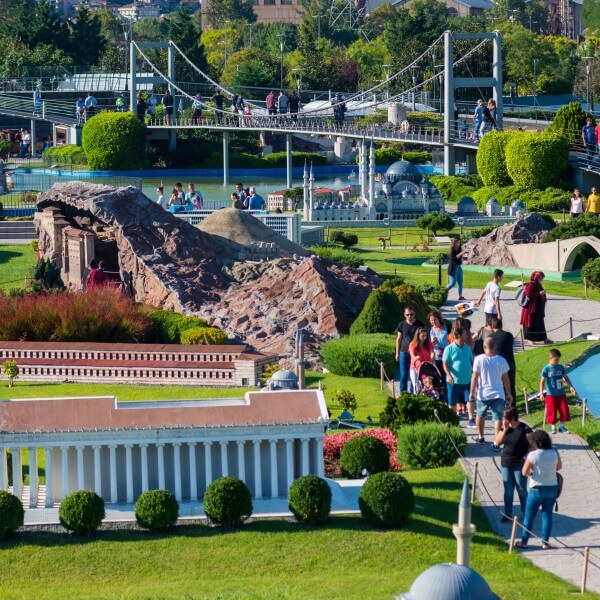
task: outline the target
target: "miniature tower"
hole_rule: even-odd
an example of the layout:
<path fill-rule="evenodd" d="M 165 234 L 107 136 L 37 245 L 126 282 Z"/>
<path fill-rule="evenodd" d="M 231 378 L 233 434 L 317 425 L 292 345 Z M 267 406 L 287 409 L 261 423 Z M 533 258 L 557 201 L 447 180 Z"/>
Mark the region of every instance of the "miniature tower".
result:
<path fill-rule="evenodd" d="M 457 556 L 456 563 L 469 568 L 470 558 L 470 546 L 471 540 L 475 534 L 476 530 L 475 526 L 471 524 L 471 504 L 469 494 L 469 483 L 467 478 L 465 477 L 459 506 L 458 523 L 453 525 L 453 533 L 457 540 Z"/>
<path fill-rule="evenodd" d="M 299 328 L 296 332 L 295 347 L 295 365 L 296 375 L 298 379 L 298 389 L 305 389 L 305 372 L 304 349 L 303 330 Z"/>
<path fill-rule="evenodd" d="M 311 210 L 312 208 L 309 204 L 309 196 L 308 169 L 306 159 L 304 164 L 303 181 L 303 221 L 307 222 L 311 220 Z"/>
<path fill-rule="evenodd" d="M 369 175 L 369 196 L 368 205 L 370 218 L 373 218 L 375 209 L 375 154 L 373 140 L 371 140 L 370 150 Z"/>
<path fill-rule="evenodd" d="M 312 162 L 310 167 L 309 186 L 309 201 L 308 199 L 309 205 L 309 221 L 312 221 L 312 212 L 314 208 L 316 198 L 315 197 L 315 183 L 313 167 Z"/>
<path fill-rule="evenodd" d="M 366 198 L 367 172 L 366 140 L 363 138 L 361 142 L 359 157 L 359 173 L 360 193 L 363 200 L 367 199 Z"/>

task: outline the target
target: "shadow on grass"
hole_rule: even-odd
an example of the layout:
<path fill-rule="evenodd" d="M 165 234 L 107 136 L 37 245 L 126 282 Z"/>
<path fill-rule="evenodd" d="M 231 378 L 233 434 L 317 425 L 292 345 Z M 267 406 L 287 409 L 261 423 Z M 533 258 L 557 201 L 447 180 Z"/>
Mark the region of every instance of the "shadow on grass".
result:
<path fill-rule="evenodd" d="M 17 258 L 22 256 L 21 254 L 14 252 L 6 250 L 1 250 L 0 248 L 0 265 L 8 262 L 12 259 Z"/>

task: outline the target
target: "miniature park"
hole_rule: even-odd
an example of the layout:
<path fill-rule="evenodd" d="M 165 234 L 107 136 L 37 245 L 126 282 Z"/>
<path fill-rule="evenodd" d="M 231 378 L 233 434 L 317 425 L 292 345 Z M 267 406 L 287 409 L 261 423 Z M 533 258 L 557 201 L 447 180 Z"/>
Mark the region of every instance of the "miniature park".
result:
<path fill-rule="evenodd" d="M 573 142 L 592 113 L 576 101 L 558 108 L 546 127 L 523 131 L 508 122 L 484 133 L 462 158 L 445 148 L 453 175 L 436 170 L 436 148 L 420 138 L 412 143 L 350 140 L 331 100 L 336 130 L 316 140 L 288 133 L 286 183 L 254 189 L 230 185 L 228 169 L 250 159 L 235 151 L 211 158 L 225 184 L 210 182 L 201 170 L 160 174 L 148 161 L 166 146 L 148 147 L 157 115 L 106 109 L 79 114 L 60 144 L 22 160 L 8 155 L 0 167 L 0 221 L 16 238 L 0 241 L 0 597 L 7 598 L 403 598 L 407 600 L 595 598 L 600 594 L 600 420 L 600 397 L 594 376 L 600 365 L 600 196 L 592 191 L 600 182 L 596 166 L 574 162 Z M 535 476 L 532 454 L 557 449 L 553 483 L 520 485 L 521 465 L 506 476 L 507 434 L 519 419 L 527 433 L 522 461 Z M 410 128 L 415 140 L 421 135 L 415 97 L 391 103 L 388 73 L 386 111 L 369 124 Z M 501 407 L 479 413 L 483 374 L 474 367 L 492 356 L 508 366 L 500 378 Z M 471 359 L 465 401 L 455 401 L 452 388 L 460 385 L 444 351 L 451 346 L 465 347 Z M 191 98 L 179 117 L 197 126 L 214 116 L 217 129 L 228 114 Z M 556 415 L 540 378 L 561 359 L 560 385 L 570 389 Z M 237 148 L 259 143 L 272 151 L 284 135 L 232 132 Z M 507 363 L 492 338 L 499 332 L 511 341 Z M 194 136 L 171 129 L 184 157 Z M 187 194 L 174 184 L 171 199 L 161 197 L 165 181 L 185 180 Z M 261 181 L 263 162 L 244 172 L 244 182 Z M 552 488 L 552 501 L 536 504 L 529 499 L 544 487 Z M 412 343 L 402 346 L 403 324 L 415 321 Z M 203 131 L 200 143 L 221 144 L 219 131 Z M 284 116 L 276 127 L 298 126 L 293 117 Z M 251 127 L 247 112 L 232 123 Z M 162 127 L 169 114 L 163 99 Z M 588 199 L 579 203 L 576 184 Z"/>

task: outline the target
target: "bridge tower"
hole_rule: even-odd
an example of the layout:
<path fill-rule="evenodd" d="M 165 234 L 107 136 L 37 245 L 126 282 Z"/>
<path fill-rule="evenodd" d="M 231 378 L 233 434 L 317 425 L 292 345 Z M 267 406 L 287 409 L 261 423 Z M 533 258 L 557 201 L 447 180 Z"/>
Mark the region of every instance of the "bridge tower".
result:
<path fill-rule="evenodd" d="M 444 35 L 444 175 L 455 175 L 455 152 L 454 141 L 456 128 L 453 122 L 455 92 L 456 88 L 492 88 L 497 107 L 497 119 L 498 127 L 502 128 L 503 102 L 502 90 L 503 86 L 502 71 L 502 43 L 500 31 L 477 33 L 453 33 L 447 30 Z M 493 44 L 492 75 L 488 77 L 454 77 L 454 40 L 476 40 L 491 39 Z"/>

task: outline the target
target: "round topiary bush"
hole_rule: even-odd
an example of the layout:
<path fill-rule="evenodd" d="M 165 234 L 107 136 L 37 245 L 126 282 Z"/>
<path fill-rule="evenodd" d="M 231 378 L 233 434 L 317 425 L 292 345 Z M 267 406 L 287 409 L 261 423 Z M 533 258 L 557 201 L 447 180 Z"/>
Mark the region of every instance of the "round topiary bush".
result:
<path fill-rule="evenodd" d="M 340 459 L 340 467 L 342 476 L 353 478 L 360 478 L 364 476 L 364 469 L 369 475 L 390 470 L 390 466 L 389 453 L 387 448 L 381 440 L 372 436 L 360 435 L 348 441 L 342 449 Z"/>
<path fill-rule="evenodd" d="M 0 491 L 0 539 L 6 538 L 12 535 L 17 529 L 23 525 L 24 519 L 24 510 L 21 502 L 19 498 L 5 491 Z"/>
<path fill-rule="evenodd" d="M 105 516 L 105 510 L 104 501 L 94 492 L 86 490 L 80 490 L 69 495 L 64 498 L 59 508 L 59 519 L 62 526 L 66 529 L 78 535 L 89 535 L 99 527 Z"/>
<path fill-rule="evenodd" d="M 379 377 L 380 372 L 379 361 L 383 362 L 387 373 L 392 375 L 397 367 L 395 359 L 395 339 L 392 335 L 382 334 L 365 334 L 363 335 L 354 335 L 331 339 L 321 346 L 321 353 L 324 367 L 336 375 L 359 377 Z"/>
<path fill-rule="evenodd" d="M 194 345 L 198 344 L 203 345 L 226 345 L 228 342 L 227 334 L 221 330 L 215 327 L 195 327 L 183 330 L 180 335 L 181 344 L 190 344 Z"/>
<path fill-rule="evenodd" d="M 179 505 L 174 495 L 167 490 L 151 490 L 142 494 L 135 503 L 135 513 L 137 522 L 139 526 L 154 532 L 163 532 L 173 527 L 177 520 L 179 512 Z"/>
<path fill-rule="evenodd" d="M 411 426 L 402 426 L 398 432 L 397 451 L 398 460 L 406 467 L 417 469 L 434 468 L 454 465 L 459 456 L 454 446 L 463 454 L 466 447 L 466 436 L 463 430 L 454 426 L 449 427 L 438 423 L 419 423 Z"/>
<path fill-rule="evenodd" d="M 402 307 L 399 302 L 397 297 L 392 290 L 378 288 L 372 291 L 368 297 L 361 312 L 350 328 L 350 335 L 364 334 L 383 333 L 389 334 L 394 333 L 399 323 L 403 319 Z"/>
<path fill-rule="evenodd" d="M 101 112 L 88 120 L 82 130 L 82 144 L 90 168 L 96 170 L 130 170 L 145 166 L 147 146 L 144 126 L 134 113 Z"/>
<path fill-rule="evenodd" d="M 330 514 L 332 497 L 331 489 L 325 480 L 315 475 L 310 474 L 296 479 L 291 485 L 288 496 L 288 505 L 290 510 L 298 521 L 310 525 L 319 525 L 326 522 Z"/>
<path fill-rule="evenodd" d="M 233 477 L 223 477 L 214 481 L 207 487 L 204 497 L 204 510 L 211 523 L 229 529 L 239 527 L 252 513 L 253 507 L 249 488 L 240 480 Z"/>
<path fill-rule="evenodd" d="M 386 472 L 369 476 L 359 494 L 359 506 L 362 516 L 373 527 L 400 527 L 406 524 L 414 510 L 415 506 L 414 494 L 412 488 L 406 479 L 399 474 Z"/>
<path fill-rule="evenodd" d="M 511 137 L 515 135 L 515 132 L 508 132 L 492 131 L 487 134 L 480 140 L 476 157 L 477 169 L 485 186 L 506 186 L 512 183 L 506 167 L 506 147 Z"/>

